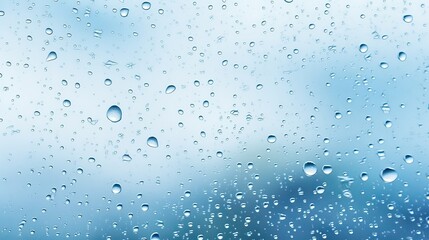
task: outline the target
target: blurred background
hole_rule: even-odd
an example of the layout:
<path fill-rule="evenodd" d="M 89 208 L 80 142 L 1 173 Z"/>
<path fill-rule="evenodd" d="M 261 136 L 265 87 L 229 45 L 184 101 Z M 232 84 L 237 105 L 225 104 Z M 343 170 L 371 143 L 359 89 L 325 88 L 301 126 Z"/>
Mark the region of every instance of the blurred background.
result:
<path fill-rule="evenodd" d="M 429 131 L 428 72 L 429 68 L 428 3 L 424 1 L 228 1 L 128 1 L 124 0 L 42 1 L 7 1 L 0 2 L 0 190 L 0 239 L 265 239 L 429 239 Z"/>

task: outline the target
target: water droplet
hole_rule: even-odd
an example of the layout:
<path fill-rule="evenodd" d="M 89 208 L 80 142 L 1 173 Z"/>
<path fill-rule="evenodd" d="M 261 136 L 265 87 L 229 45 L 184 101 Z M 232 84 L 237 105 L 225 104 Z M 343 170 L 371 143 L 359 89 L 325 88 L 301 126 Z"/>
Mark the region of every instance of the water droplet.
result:
<path fill-rule="evenodd" d="M 130 162 L 132 159 L 130 155 L 129 154 L 125 154 L 122 156 L 122 160 L 128 162 Z"/>
<path fill-rule="evenodd" d="M 236 194 L 236 198 L 237 200 L 241 200 L 243 197 L 243 193 L 241 192 L 237 192 Z"/>
<path fill-rule="evenodd" d="M 112 192 L 115 194 L 119 194 L 122 190 L 121 185 L 116 183 L 116 185 L 115 183 L 112 187 Z"/>
<path fill-rule="evenodd" d="M 149 2 L 143 2 L 142 5 L 143 10 L 149 10 L 152 4 Z"/>
<path fill-rule="evenodd" d="M 337 119 L 341 119 L 342 118 L 342 114 L 340 112 L 336 112 L 335 115 L 336 120 Z"/>
<path fill-rule="evenodd" d="M 325 190 L 326 189 L 322 186 L 318 186 L 316 189 L 316 192 L 319 194 L 323 194 Z"/>
<path fill-rule="evenodd" d="M 389 67 L 388 63 L 384 62 L 382 62 L 381 61 L 380 66 L 382 69 L 387 69 Z"/>
<path fill-rule="evenodd" d="M 147 139 L 147 144 L 149 147 L 156 148 L 158 147 L 158 141 L 156 137 L 152 136 Z"/>
<path fill-rule="evenodd" d="M 390 121 L 386 121 L 384 125 L 386 128 L 391 128 L 392 126 L 392 122 Z"/>
<path fill-rule="evenodd" d="M 46 61 L 52 61 L 56 59 L 57 59 L 57 55 L 56 52 L 52 51 L 48 54 L 48 55 L 46 59 Z"/>
<path fill-rule="evenodd" d="M 316 174 L 317 170 L 317 168 L 316 164 L 310 161 L 306 161 L 308 162 L 304 163 L 303 168 L 304 173 L 308 176 L 312 176 Z"/>
<path fill-rule="evenodd" d="M 409 164 L 413 163 L 414 159 L 413 156 L 409 155 L 405 155 L 404 160 L 405 162 Z"/>
<path fill-rule="evenodd" d="M 270 143 L 272 143 L 276 142 L 276 136 L 272 135 L 270 135 L 267 137 L 267 141 Z"/>
<path fill-rule="evenodd" d="M 380 176 L 384 182 L 389 183 L 390 183 L 396 180 L 398 176 L 398 174 L 395 169 L 391 168 L 385 168 L 380 174 Z"/>
<path fill-rule="evenodd" d="M 360 176 L 361 180 L 363 181 L 367 181 L 369 177 L 367 173 L 366 172 L 362 172 Z"/>
<path fill-rule="evenodd" d="M 5 12 L 4 11 L 0 11 L 0 16 L 4 16 L 5 14 Z"/>
<path fill-rule="evenodd" d="M 150 239 L 151 240 L 160 240 L 160 237 L 158 233 L 156 232 L 155 232 L 151 234 Z"/>
<path fill-rule="evenodd" d="M 411 15 L 404 15 L 403 17 L 403 21 L 407 23 L 411 23 L 413 20 L 413 16 Z"/>
<path fill-rule="evenodd" d="M 263 85 L 261 84 L 257 84 L 256 88 L 257 90 L 261 90 L 263 87 Z"/>
<path fill-rule="evenodd" d="M 331 174 L 333 170 L 332 166 L 328 165 L 324 165 L 322 168 L 323 173 L 327 175 Z"/>
<path fill-rule="evenodd" d="M 368 50 L 368 46 L 365 44 L 361 44 L 359 47 L 359 51 L 362 53 L 366 53 Z"/>
<path fill-rule="evenodd" d="M 203 106 L 207 108 L 208 106 L 209 108 L 209 101 L 205 100 L 203 103 Z"/>
<path fill-rule="evenodd" d="M 292 0 L 283 0 L 287 3 L 292 3 L 294 1 Z"/>
<path fill-rule="evenodd" d="M 50 28 L 46 28 L 45 31 L 45 32 L 47 35 L 51 35 L 53 32 L 54 31 Z"/>
<path fill-rule="evenodd" d="M 191 215 L 191 211 L 189 210 L 185 210 L 183 213 L 185 217 L 189 217 Z"/>
<path fill-rule="evenodd" d="M 177 88 L 173 85 L 169 85 L 169 87 L 168 85 L 165 91 L 166 94 L 170 94 L 174 92 L 176 89 Z"/>
<path fill-rule="evenodd" d="M 407 58 L 407 54 L 404 52 L 399 52 L 398 57 L 399 60 L 401 61 L 405 61 Z"/>
<path fill-rule="evenodd" d="M 112 105 L 108 110 L 106 115 L 107 117 L 110 121 L 115 123 L 120 121 L 122 118 L 122 110 L 116 105 Z"/>
<path fill-rule="evenodd" d="M 88 160 L 88 162 L 93 163 L 95 162 L 95 158 L 93 157 L 89 157 Z"/>
<path fill-rule="evenodd" d="M 66 107 L 70 107 L 71 105 L 71 101 L 67 99 L 66 98 L 63 102 L 63 106 Z"/>
<path fill-rule="evenodd" d="M 143 204 L 142 204 L 141 208 L 143 212 L 145 212 L 149 210 L 149 204 L 145 203 Z"/>
<path fill-rule="evenodd" d="M 127 8 L 122 8 L 120 11 L 120 15 L 123 17 L 127 17 L 129 13 L 129 9 Z"/>
<path fill-rule="evenodd" d="M 106 79 L 105 78 L 104 83 L 106 86 L 110 86 L 112 84 L 112 80 L 110 79 Z"/>

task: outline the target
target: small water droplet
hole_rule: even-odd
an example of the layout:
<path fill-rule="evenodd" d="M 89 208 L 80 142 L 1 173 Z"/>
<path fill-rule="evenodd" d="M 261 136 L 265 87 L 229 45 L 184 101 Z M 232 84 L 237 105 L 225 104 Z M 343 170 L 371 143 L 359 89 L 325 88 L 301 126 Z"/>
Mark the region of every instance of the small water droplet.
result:
<path fill-rule="evenodd" d="M 391 121 L 386 121 L 384 125 L 386 128 L 391 128 L 393 124 L 392 123 Z"/>
<path fill-rule="evenodd" d="M 404 52 L 399 52 L 398 57 L 399 60 L 401 61 L 405 61 L 407 58 L 407 54 Z"/>
<path fill-rule="evenodd" d="M 261 84 L 257 84 L 256 87 L 257 90 L 261 90 L 263 87 L 263 85 Z"/>
<path fill-rule="evenodd" d="M 359 51 L 362 53 L 366 53 L 368 50 L 368 46 L 365 44 L 361 44 L 359 47 Z"/>
<path fill-rule="evenodd" d="M 115 194 L 119 194 L 122 190 L 121 185 L 116 183 L 116 185 L 115 183 L 112 187 L 112 192 Z"/>
<path fill-rule="evenodd" d="M 123 17 L 127 17 L 129 13 L 129 9 L 127 8 L 122 8 L 120 11 L 120 15 Z"/>
<path fill-rule="evenodd" d="M 324 165 L 322 168 L 323 173 L 327 175 L 331 174 L 333 170 L 332 166 L 328 165 Z"/>
<path fill-rule="evenodd" d="M 337 119 L 341 119 L 342 118 L 342 114 L 340 112 L 336 112 L 335 115 L 336 120 Z"/>
<path fill-rule="evenodd" d="M 169 87 L 168 85 L 165 91 L 166 94 L 170 94 L 174 92 L 176 89 L 177 88 L 173 85 L 169 85 Z"/>
<path fill-rule="evenodd" d="M 369 177 L 367 173 L 366 172 L 362 172 L 360 175 L 361 180 L 363 181 L 367 181 Z"/>
<path fill-rule="evenodd" d="M 151 7 L 151 3 L 149 2 L 143 2 L 141 6 L 143 10 L 149 10 Z"/>
<path fill-rule="evenodd" d="M 304 163 L 303 168 L 304 173 L 308 176 L 312 176 L 316 174 L 317 170 L 317 167 L 315 163 L 310 161 L 306 161 L 308 162 Z"/>
<path fill-rule="evenodd" d="M 294 1 L 292 0 L 283 0 L 287 3 L 292 3 Z"/>
<path fill-rule="evenodd" d="M 409 155 L 405 155 L 404 160 L 405 162 L 409 164 L 413 163 L 414 159 L 413 156 Z"/>
<path fill-rule="evenodd" d="M 160 237 L 158 233 L 156 232 L 155 232 L 151 234 L 150 239 L 151 240 L 160 240 Z"/>
<path fill-rule="evenodd" d="M 385 168 L 380 174 L 380 176 L 384 182 L 389 183 L 390 183 L 396 180 L 398 176 L 398 174 L 395 169 L 391 168 Z"/>
<path fill-rule="evenodd" d="M 382 69 L 387 69 L 389 67 L 388 63 L 384 62 L 382 62 L 381 61 L 380 66 Z"/>
<path fill-rule="evenodd" d="M 267 137 L 267 141 L 270 143 L 272 143 L 276 142 L 276 136 L 272 135 L 270 135 Z"/>
<path fill-rule="evenodd" d="M 122 156 L 122 160 L 128 162 L 130 162 L 132 159 L 130 155 L 129 154 L 125 154 Z"/>
<path fill-rule="evenodd" d="M 143 212 L 145 212 L 149 210 L 149 204 L 145 203 L 143 204 L 142 204 L 141 208 Z"/>
<path fill-rule="evenodd" d="M 52 61 L 56 59 L 57 59 L 57 55 L 56 52 L 52 51 L 48 54 L 48 55 L 46 59 L 46 61 Z"/>
<path fill-rule="evenodd" d="M 156 137 L 152 136 L 147 139 L 147 144 L 149 147 L 156 148 L 158 147 L 158 141 Z"/>
<path fill-rule="evenodd" d="M 50 28 L 46 28 L 45 31 L 45 32 L 47 35 L 51 35 L 53 32 L 54 31 Z"/>
<path fill-rule="evenodd" d="M 112 80 L 110 79 L 106 79 L 105 78 L 104 83 L 106 86 L 110 86 L 112 84 Z"/>
<path fill-rule="evenodd" d="M 63 106 L 66 107 L 70 107 L 71 105 L 71 101 L 67 99 L 66 98 L 63 102 Z"/>
<path fill-rule="evenodd" d="M 106 115 L 107 117 L 110 121 L 115 123 L 120 121 L 122 118 L 122 110 L 116 105 L 112 105 L 108 110 Z"/>
<path fill-rule="evenodd" d="M 407 23 L 411 23 L 413 20 L 413 16 L 411 15 L 404 15 L 403 17 L 403 21 Z"/>
<path fill-rule="evenodd" d="M 237 192 L 236 194 L 236 198 L 237 200 L 241 200 L 243 197 L 243 193 L 241 192 Z"/>

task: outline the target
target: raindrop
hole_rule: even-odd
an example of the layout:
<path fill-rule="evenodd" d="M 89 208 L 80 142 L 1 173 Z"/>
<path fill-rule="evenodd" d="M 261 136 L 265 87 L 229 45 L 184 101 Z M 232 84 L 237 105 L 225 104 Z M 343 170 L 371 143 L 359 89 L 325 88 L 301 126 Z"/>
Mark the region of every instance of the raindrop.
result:
<path fill-rule="evenodd" d="M 147 144 L 149 147 L 156 148 L 158 147 L 158 141 L 156 137 L 152 136 L 147 139 Z"/>
<path fill-rule="evenodd" d="M 381 61 L 380 66 L 382 69 L 387 69 L 389 67 L 388 63 L 384 62 L 382 62 Z"/>
<path fill-rule="evenodd" d="M 327 175 L 331 174 L 333 170 L 332 167 L 333 166 L 328 165 L 324 165 L 322 168 L 323 173 Z"/>
<path fill-rule="evenodd" d="M 70 107 L 71 105 L 71 101 L 67 99 L 66 98 L 63 102 L 63 106 L 66 107 Z"/>
<path fill-rule="evenodd" d="M 116 185 L 115 183 L 112 187 L 112 192 L 115 194 L 119 194 L 122 190 L 121 185 L 116 183 Z"/>
<path fill-rule="evenodd" d="M 160 237 L 158 233 L 156 232 L 155 232 L 151 234 L 150 239 L 151 240 L 160 240 Z"/>
<path fill-rule="evenodd" d="M 128 162 L 130 162 L 132 159 L 130 155 L 129 154 L 125 154 L 122 156 L 122 160 Z"/>
<path fill-rule="evenodd" d="M 168 85 L 165 91 L 166 94 L 170 94 L 174 92 L 176 89 L 177 88 L 173 85 L 169 85 L 169 87 Z"/>
<path fill-rule="evenodd" d="M 359 47 L 359 51 L 362 53 L 366 53 L 368 50 L 368 46 L 365 44 L 361 44 Z"/>
<path fill-rule="evenodd" d="M 257 90 L 261 90 L 263 87 L 263 85 L 261 84 L 257 84 L 256 87 Z"/>
<path fill-rule="evenodd" d="M 405 162 L 409 164 L 413 163 L 414 159 L 413 160 L 413 156 L 409 155 L 405 155 L 404 160 Z"/>
<path fill-rule="evenodd" d="M 413 16 L 411 15 L 404 15 L 403 17 L 403 21 L 407 23 L 411 23 L 413 20 Z"/>
<path fill-rule="evenodd" d="M 110 79 L 106 79 L 105 78 L 104 83 L 106 86 L 110 86 L 112 84 L 112 80 Z"/>
<path fill-rule="evenodd" d="M 145 203 L 143 204 L 142 204 L 141 208 L 143 212 L 145 212 L 149 210 L 149 204 Z"/>
<path fill-rule="evenodd" d="M 52 51 L 48 54 L 48 55 L 46 59 L 46 61 L 52 61 L 56 59 L 57 59 L 57 55 L 56 52 Z"/>
<path fill-rule="evenodd" d="M 395 169 L 391 168 L 385 168 L 385 169 L 381 171 L 380 176 L 384 182 L 389 183 L 390 183 L 396 180 L 398 176 L 398 174 Z"/>
<path fill-rule="evenodd" d="M 317 168 L 316 164 L 310 161 L 306 161 L 308 162 L 304 163 L 303 168 L 304 173 L 308 176 L 312 176 L 316 174 L 317 170 Z"/>
<path fill-rule="evenodd" d="M 143 10 L 149 10 L 151 7 L 151 3 L 149 2 L 143 2 L 141 6 Z"/>
<path fill-rule="evenodd" d="M 404 52 L 399 52 L 398 57 L 399 60 L 401 61 L 405 61 L 407 58 L 407 54 Z"/>
<path fill-rule="evenodd" d="M 110 121 L 115 123 L 120 121 L 122 118 L 122 110 L 116 105 L 112 105 L 108 110 L 106 115 L 107 117 Z"/>
<path fill-rule="evenodd" d="M 54 31 L 50 28 L 46 28 L 45 31 L 45 32 L 47 35 L 51 35 L 53 32 Z"/>
<path fill-rule="evenodd" d="M 270 143 L 272 143 L 276 142 L 276 136 L 272 135 L 270 135 L 267 137 L 267 141 Z"/>
<path fill-rule="evenodd" d="M 360 175 L 361 180 L 363 181 L 367 181 L 369 177 L 367 173 L 366 172 L 362 172 Z"/>
<path fill-rule="evenodd" d="M 127 8 L 122 8 L 120 11 L 120 15 L 123 17 L 127 17 L 129 13 L 129 9 Z"/>

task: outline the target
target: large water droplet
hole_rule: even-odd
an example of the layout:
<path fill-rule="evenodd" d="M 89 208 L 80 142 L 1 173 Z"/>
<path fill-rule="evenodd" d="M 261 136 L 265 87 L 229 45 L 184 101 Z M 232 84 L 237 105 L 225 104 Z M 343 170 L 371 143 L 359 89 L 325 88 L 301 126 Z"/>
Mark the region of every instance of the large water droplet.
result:
<path fill-rule="evenodd" d="M 158 233 L 156 232 L 155 232 L 151 234 L 150 239 L 151 240 L 160 240 L 160 237 Z"/>
<path fill-rule="evenodd" d="M 122 118 L 122 110 L 116 105 L 112 105 L 108 110 L 106 115 L 107 117 L 110 121 L 115 123 L 120 121 Z"/>
<path fill-rule="evenodd" d="M 120 15 L 123 17 L 127 17 L 129 13 L 129 9 L 127 8 L 122 8 L 120 11 Z"/>
<path fill-rule="evenodd" d="M 384 182 L 389 183 L 390 183 L 396 180 L 398 176 L 398 174 L 395 169 L 391 168 L 385 168 L 380 174 L 380 176 Z"/>
<path fill-rule="evenodd" d="M 304 163 L 303 168 L 304 173 L 308 176 L 312 176 L 316 174 L 317 170 L 317 167 L 315 163 L 310 161 L 306 161 L 308 162 Z"/>
<path fill-rule="evenodd" d="M 272 143 L 276 142 L 276 136 L 272 135 L 269 135 L 267 139 L 268 142 L 271 143 Z"/>
<path fill-rule="evenodd" d="M 122 190 L 121 185 L 116 183 L 116 185 L 115 183 L 112 187 L 112 192 L 115 194 L 119 194 L 121 191 Z"/>
<path fill-rule="evenodd" d="M 332 173 L 333 169 L 332 166 L 328 165 L 324 165 L 322 169 L 323 173 L 328 175 Z"/>
<path fill-rule="evenodd" d="M 158 141 L 156 137 L 151 136 L 151 138 L 150 136 L 147 140 L 147 144 L 149 147 L 156 148 L 158 147 Z"/>
<path fill-rule="evenodd" d="M 399 52 L 398 57 L 399 60 L 401 61 L 405 61 L 407 58 L 407 54 L 404 52 Z"/>
<path fill-rule="evenodd" d="M 362 53 L 366 53 L 368 50 L 368 46 L 365 44 L 361 44 L 359 47 L 359 51 Z"/>
<path fill-rule="evenodd" d="M 413 20 L 413 16 L 411 15 L 404 15 L 403 17 L 403 21 L 407 23 L 411 23 Z"/>
<path fill-rule="evenodd" d="M 169 85 L 169 87 L 168 85 L 165 91 L 166 94 L 170 94 L 174 92 L 176 89 L 177 88 L 173 85 Z"/>
<path fill-rule="evenodd" d="M 414 159 L 413 156 L 409 155 L 405 155 L 404 160 L 405 162 L 409 164 L 413 163 Z"/>
<path fill-rule="evenodd" d="M 57 59 L 57 55 L 56 52 L 52 51 L 48 54 L 48 55 L 46 59 L 46 61 L 52 61 L 56 59 Z"/>
<path fill-rule="evenodd" d="M 149 10 L 151 7 L 151 3 L 149 2 L 143 2 L 142 5 L 141 4 L 143 10 Z"/>

